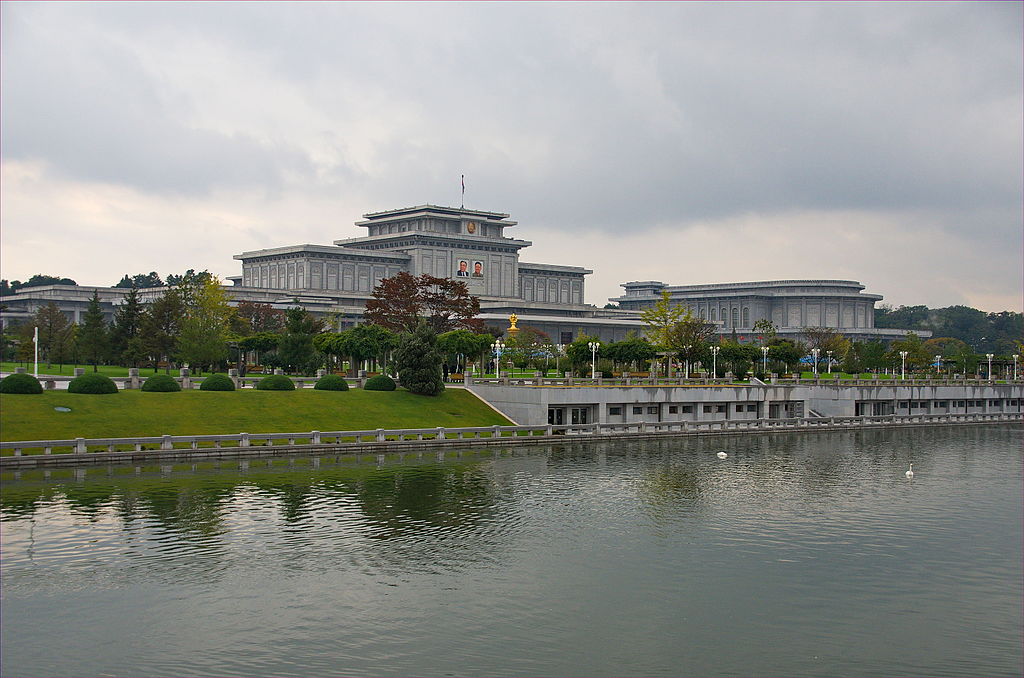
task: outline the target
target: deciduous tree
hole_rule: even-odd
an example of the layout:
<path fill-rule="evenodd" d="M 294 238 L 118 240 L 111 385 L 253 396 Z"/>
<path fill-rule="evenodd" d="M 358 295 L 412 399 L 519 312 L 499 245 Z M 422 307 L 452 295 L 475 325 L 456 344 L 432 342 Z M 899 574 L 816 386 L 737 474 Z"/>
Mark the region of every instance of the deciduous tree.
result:
<path fill-rule="evenodd" d="M 364 317 L 368 323 L 380 326 L 395 332 L 410 332 L 415 330 L 420 318 L 424 318 L 435 333 L 441 333 L 457 329 L 469 329 L 473 331 L 483 331 L 482 322 L 476 317 L 479 313 L 479 298 L 470 295 L 464 282 L 449 279 L 437 278 L 426 274 L 416 277 L 402 271 L 395 277 L 382 279 L 373 292 L 373 298 L 367 302 Z"/>

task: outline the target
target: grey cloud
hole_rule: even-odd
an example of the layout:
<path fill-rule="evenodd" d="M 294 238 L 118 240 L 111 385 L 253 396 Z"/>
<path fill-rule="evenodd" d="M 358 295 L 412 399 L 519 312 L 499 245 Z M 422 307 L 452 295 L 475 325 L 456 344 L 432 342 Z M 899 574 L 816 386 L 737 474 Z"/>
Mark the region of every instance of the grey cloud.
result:
<path fill-rule="evenodd" d="M 1021 4 L 733 4 L 659 3 L 531 4 L 179 3 L 22 6 L 4 6 L 4 151 L 12 157 L 40 157 L 76 176 L 122 182 L 154 191 L 198 191 L 224 185 L 284 188 L 286 172 L 300 175 L 303 184 L 287 190 L 322 191 L 343 182 L 370 202 L 364 209 L 457 197 L 457 175 L 469 174 L 471 205 L 535 215 L 566 228 L 635 229 L 755 212 L 803 209 L 1010 211 L 1021 199 Z M 187 127 L 187 104 L 203 91 L 171 92 L 133 56 L 134 48 L 154 43 L 179 48 L 190 40 L 214 44 L 298 87 L 305 104 L 339 121 L 326 131 L 335 165 L 312 176 L 307 155 L 297 144 Z M 372 139 L 372 155 L 357 162 L 349 156 L 357 134 L 345 121 L 402 111 L 410 119 Z M 277 126 L 304 126 L 301 120 L 284 119 Z M 1017 222 L 996 227 L 1007 234 Z"/>

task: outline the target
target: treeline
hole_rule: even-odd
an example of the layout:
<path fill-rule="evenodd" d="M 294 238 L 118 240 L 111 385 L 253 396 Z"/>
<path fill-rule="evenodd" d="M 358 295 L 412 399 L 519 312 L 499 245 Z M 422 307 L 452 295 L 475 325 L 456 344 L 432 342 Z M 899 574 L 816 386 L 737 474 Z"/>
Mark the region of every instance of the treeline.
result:
<path fill-rule="evenodd" d="M 13 294 L 21 289 L 30 287 L 50 285 L 77 285 L 76 281 L 69 278 L 64 278 L 40 274 L 35 274 L 24 282 L 17 280 L 9 281 L 5 279 L 0 279 L 0 296 L 5 296 Z"/>
<path fill-rule="evenodd" d="M 1024 314 L 1008 311 L 989 313 L 962 305 L 931 309 L 924 305 L 891 307 L 883 304 L 875 308 L 875 326 L 881 328 L 898 328 L 912 330 L 930 330 L 934 337 L 952 338 L 965 343 L 979 353 L 990 353 L 1004 355 L 1018 352 L 1018 344 L 1024 337 Z"/>
<path fill-rule="evenodd" d="M 126 274 L 112 287 L 116 288 L 128 288 L 143 289 L 157 287 L 178 285 L 187 277 L 197 275 L 194 269 L 190 269 L 183 274 L 168 274 L 165 282 L 157 272 L 141 273 L 132 275 Z M 28 281 L 22 282 L 18 280 L 9 281 L 5 279 L 0 279 L 0 296 L 11 295 L 24 288 L 48 285 L 68 285 L 77 286 L 77 282 L 73 279 L 42 274 L 34 274 Z"/>

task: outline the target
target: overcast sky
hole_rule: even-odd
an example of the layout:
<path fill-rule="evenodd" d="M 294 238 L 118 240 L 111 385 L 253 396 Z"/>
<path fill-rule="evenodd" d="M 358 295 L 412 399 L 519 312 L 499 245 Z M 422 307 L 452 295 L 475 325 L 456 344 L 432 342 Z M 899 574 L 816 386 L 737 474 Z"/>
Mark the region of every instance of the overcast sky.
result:
<path fill-rule="evenodd" d="M 346 3 L 5 3 L 1 3 L 2 153 L 0 277 L 25 280 L 35 272 L 72 277 L 82 284 L 112 285 L 125 273 L 206 269 L 222 276 L 241 274 L 233 255 L 242 251 L 363 235 L 353 224 L 363 213 L 424 203 L 460 205 L 460 174 L 466 174 L 466 207 L 510 213 L 519 224 L 509 234 L 536 243 L 521 253 L 523 261 L 588 266 L 587 302 L 603 305 L 628 280 L 659 280 L 673 284 L 804 278 L 854 279 L 892 304 L 968 305 L 991 311 L 1022 310 L 1023 73 L 1022 3 L 805 4 L 581 3 L 350 4 Z"/>

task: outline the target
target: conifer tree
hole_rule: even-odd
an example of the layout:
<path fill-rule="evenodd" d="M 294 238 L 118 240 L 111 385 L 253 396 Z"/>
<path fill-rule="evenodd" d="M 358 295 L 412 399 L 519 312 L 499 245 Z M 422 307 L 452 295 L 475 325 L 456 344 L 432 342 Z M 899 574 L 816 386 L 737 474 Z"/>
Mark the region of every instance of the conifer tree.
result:
<path fill-rule="evenodd" d="M 94 372 L 98 372 L 98 364 L 104 361 L 108 354 L 110 345 L 110 335 L 100 307 L 98 293 L 94 292 L 93 296 L 89 303 L 81 326 L 78 333 L 78 346 L 80 354 L 86 362 L 93 366 Z"/>
<path fill-rule="evenodd" d="M 412 393 L 431 396 L 437 396 L 445 389 L 441 372 L 442 354 L 437 348 L 437 337 L 426 322 L 421 322 L 412 333 L 403 335 L 399 346 L 395 353 L 395 360 L 401 385 Z"/>

